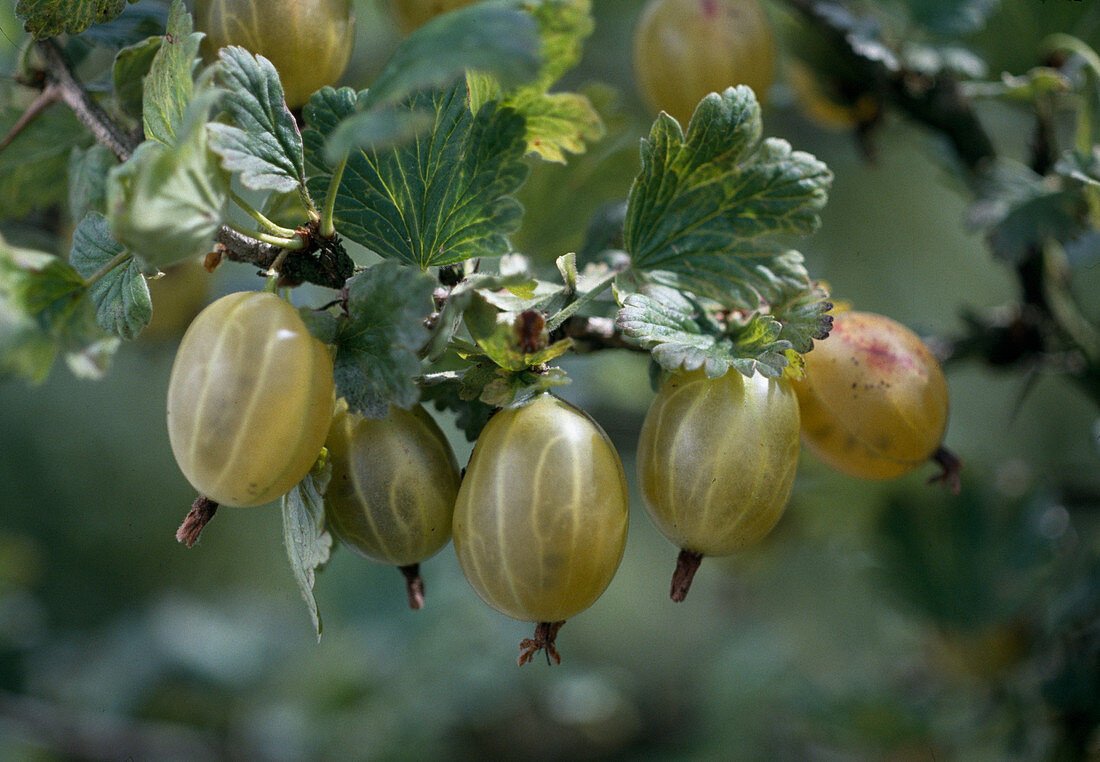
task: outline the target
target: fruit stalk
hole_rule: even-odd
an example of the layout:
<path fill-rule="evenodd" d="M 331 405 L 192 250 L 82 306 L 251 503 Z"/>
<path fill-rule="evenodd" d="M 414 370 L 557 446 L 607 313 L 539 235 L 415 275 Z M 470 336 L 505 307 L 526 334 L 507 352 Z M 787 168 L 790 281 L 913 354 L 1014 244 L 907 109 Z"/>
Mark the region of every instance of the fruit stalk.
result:
<path fill-rule="evenodd" d="M 193 504 L 176 534 L 177 541 L 184 544 L 189 548 L 198 542 L 201 533 L 204 528 L 214 516 L 220 504 L 200 494 Z"/>
<path fill-rule="evenodd" d="M 399 567 L 405 579 L 409 606 L 414 610 L 419 610 L 423 608 L 425 596 L 424 582 L 419 572 L 419 564 L 415 563 Z"/>
<path fill-rule="evenodd" d="M 682 548 L 677 559 L 676 567 L 671 581 L 670 597 L 675 602 L 682 602 L 686 597 L 689 591 L 694 577 L 701 563 L 703 555 L 699 553 Z"/>
<path fill-rule="evenodd" d="M 565 623 L 565 620 L 554 622 L 541 622 L 537 623 L 533 637 L 521 641 L 520 645 L 521 653 L 518 659 L 518 665 L 522 666 L 530 662 L 539 650 L 544 651 L 548 665 L 553 664 L 560 665 L 561 659 L 555 645 L 556 635 Z"/>

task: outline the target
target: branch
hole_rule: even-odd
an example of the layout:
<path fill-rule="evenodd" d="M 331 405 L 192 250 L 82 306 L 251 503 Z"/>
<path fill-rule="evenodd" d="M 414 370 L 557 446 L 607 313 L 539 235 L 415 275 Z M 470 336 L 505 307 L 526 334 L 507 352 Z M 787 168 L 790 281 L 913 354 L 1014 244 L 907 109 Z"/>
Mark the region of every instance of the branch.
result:
<path fill-rule="evenodd" d="M 844 22 L 848 14 L 836 12 L 844 6 L 829 0 L 784 0 L 787 4 L 804 18 L 845 62 L 854 74 L 854 86 L 898 108 L 913 120 L 943 134 L 953 146 L 960 160 L 973 178 L 985 162 L 996 154 L 992 142 L 974 112 L 969 99 L 963 94 L 958 79 L 946 73 L 933 77 L 906 69 L 894 61 L 868 57 L 860 51 Z"/>
<path fill-rule="evenodd" d="M 121 161 L 127 160 L 140 142 L 121 128 L 76 80 L 72 70 L 61 49 L 53 39 L 38 41 L 37 47 L 46 62 L 45 83 L 47 89 L 53 86 L 57 90 L 59 99 L 71 108 L 76 116 L 93 134 L 98 142 L 110 149 Z"/>
<path fill-rule="evenodd" d="M 98 142 L 110 149 L 120 161 L 127 161 L 141 141 L 126 132 L 91 96 L 77 80 L 61 49 L 53 39 L 46 39 L 36 43 L 46 65 L 40 83 L 44 94 L 32 106 L 17 125 L 21 129 L 50 103 L 59 100 L 69 106 L 78 118 L 92 133 Z M 297 231 L 305 244 L 303 249 L 291 252 L 280 272 L 282 285 L 296 285 L 307 281 L 331 288 L 340 289 L 355 267 L 343 247 L 338 236 L 318 237 L 315 222 Z M 223 225 L 215 235 L 215 240 L 223 247 L 226 259 L 255 265 L 266 270 L 276 262 L 284 248 L 255 239 Z"/>
<path fill-rule="evenodd" d="M 629 342 L 618 329 L 613 318 L 603 317 L 589 317 L 573 316 L 566 320 L 550 338 L 555 341 L 567 337 L 581 344 L 588 350 L 613 349 L 629 349 L 635 351 L 645 351 L 635 344 Z"/>

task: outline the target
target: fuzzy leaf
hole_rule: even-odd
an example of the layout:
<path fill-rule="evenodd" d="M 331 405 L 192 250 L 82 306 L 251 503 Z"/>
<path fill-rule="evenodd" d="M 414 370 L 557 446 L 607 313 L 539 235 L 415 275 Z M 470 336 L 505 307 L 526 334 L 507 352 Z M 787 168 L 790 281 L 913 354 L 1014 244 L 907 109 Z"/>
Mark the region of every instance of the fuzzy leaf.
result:
<path fill-rule="evenodd" d="M 177 141 L 177 132 L 185 116 L 194 91 L 192 76 L 193 65 L 198 55 L 202 33 L 194 33 L 191 16 L 187 12 L 181 0 L 175 0 L 170 10 L 165 38 L 153 61 L 143 87 L 143 115 L 144 131 L 146 138 L 158 141 L 168 147 L 174 146 Z"/>
<path fill-rule="evenodd" d="M 24 28 L 39 40 L 64 34 L 79 34 L 95 23 L 106 22 L 119 15 L 125 8 L 128 1 L 133 3 L 137 0 L 18 0 L 15 8 L 17 17 L 24 23 Z"/>
<path fill-rule="evenodd" d="M 117 16 L 109 21 L 91 26 L 78 38 L 82 42 L 113 49 L 119 49 L 136 44 L 151 37 L 159 37 L 164 34 L 170 7 L 170 0 L 146 0 L 126 8 Z"/>
<path fill-rule="evenodd" d="M 111 346 L 100 344 L 104 334 L 96 327 L 91 302 L 84 298 L 86 291 L 84 279 L 64 260 L 47 253 L 11 246 L 0 238 L 0 378 L 20 377 L 32 383 L 40 383 L 45 379 L 59 353 L 68 352 L 77 356 L 95 347 L 100 369 L 105 361 L 102 350 L 110 350 Z"/>
<path fill-rule="evenodd" d="M 152 307 L 148 285 L 135 260 L 131 258 L 100 277 L 89 289 L 89 296 L 95 306 L 97 324 L 104 330 L 125 339 L 135 339 L 150 321 L 152 314 Z M 85 216 L 74 232 L 70 263 L 83 277 L 88 278 L 126 249 L 111 236 L 108 220 L 96 211 Z"/>
<path fill-rule="evenodd" d="M 935 33 L 956 37 L 972 34 L 981 30 L 985 25 L 986 18 L 1000 8 L 1001 0 L 908 0 L 904 6 L 911 20 Z"/>
<path fill-rule="evenodd" d="M 104 212 L 106 200 L 106 181 L 108 172 L 118 163 L 109 149 L 98 144 L 86 149 L 74 148 L 70 156 L 68 178 L 69 212 L 73 219 L 82 220 L 89 211 Z"/>
<path fill-rule="evenodd" d="M 422 390 L 422 400 L 432 402 L 438 410 L 448 410 L 456 413 L 455 425 L 463 431 L 468 441 L 475 441 L 493 413 L 493 407 L 482 402 L 475 398 L 471 399 L 464 398 L 461 377 L 457 375 L 454 381 L 426 386 Z"/>
<path fill-rule="evenodd" d="M 415 31 L 402 41 L 375 79 L 366 98 L 366 106 L 402 103 L 415 92 L 447 87 L 460 78 L 467 69 L 489 72 L 496 78 L 511 85 L 534 78 L 540 70 L 539 39 L 535 22 L 530 15 L 519 10 L 493 4 L 479 3 L 437 17 Z"/>
<path fill-rule="evenodd" d="M 419 390 L 414 380 L 420 369 L 418 353 L 429 337 L 423 320 L 431 313 L 434 280 L 425 273 L 391 262 L 383 262 L 360 273 L 348 281 L 347 315 L 339 319 L 336 327 L 334 373 L 338 395 L 346 398 L 350 410 L 375 418 L 385 417 L 391 404 L 407 409 L 418 401 Z"/>
<path fill-rule="evenodd" d="M 483 353 L 496 365 L 508 371 L 519 372 L 533 366 L 542 365 L 563 354 L 573 345 L 569 338 L 545 346 L 546 332 L 544 323 L 540 323 L 542 348 L 534 351 L 526 351 L 522 346 L 521 319 L 514 313 L 500 311 L 478 295 L 466 310 L 465 319 L 468 330 Z"/>
<path fill-rule="evenodd" d="M 1065 187 L 1053 185 L 1024 165 L 1008 160 L 1001 160 L 989 168 L 981 180 L 978 193 L 980 199 L 969 210 L 968 221 L 972 227 L 985 230 L 994 254 L 1010 263 L 1024 259 L 1030 248 L 1041 245 L 1045 239 L 1052 238 L 1063 243 L 1070 241 L 1082 232 L 1081 220 L 1087 212 L 1086 199 L 1077 186 Z"/>
<path fill-rule="evenodd" d="M 425 111 L 434 115 L 434 128 L 406 145 L 382 150 L 364 148 L 351 152 L 336 199 L 335 224 L 342 234 L 383 256 L 421 267 L 451 264 L 475 257 L 499 256 L 510 249 L 506 235 L 516 228 L 523 210 L 511 196 L 525 178 L 523 120 L 512 111 L 488 104 L 475 115 L 467 109 L 465 83 L 445 92 L 417 95 L 403 108 L 413 112 Z M 314 95 L 305 112 L 309 128 L 304 136 L 309 162 L 331 171 L 324 154 L 324 143 L 342 121 L 355 113 L 356 96 L 351 90 L 326 88 Z M 309 183 L 314 197 L 324 197 L 330 177 L 321 175 Z"/>
<path fill-rule="evenodd" d="M 378 108 L 370 110 L 357 112 L 340 123 L 327 140 L 325 146 L 325 158 L 333 165 L 345 155 L 355 150 L 366 149 L 380 150 L 397 147 L 412 141 L 419 135 L 431 129 L 435 123 L 434 113 L 390 108 Z"/>
<path fill-rule="evenodd" d="M 643 348 L 650 350 L 655 361 L 666 369 L 690 371 L 702 368 L 709 378 L 722 377 L 731 366 L 748 377 L 757 371 L 767 377 L 780 377 L 788 364 L 786 353 L 791 347 L 791 342 L 779 337 L 783 326 L 769 315 L 756 313 L 741 326 L 723 331 L 708 321 L 702 311 L 682 294 L 671 288 L 653 287 L 646 293 L 634 293 L 626 297 L 616 319 L 617 324 L 624 334 Z"/>
<path fill-rule="evenodd" d="M 785 292 L 804 288 L 809 281 L 800 255 L 772 241 L 776 235 L 805 234 L 816 229 L 832 176 L 823 163 L 777 139 L 762 140 L 759 106 L 750 88 L 742 86 L 704 98 L 684 134 L 675 120 L 662 112 L 642 146 L 643 167 L 631 190 L 623 238 L 635 268 L 654 280 L 687 289 L 730 306 L 754 311 L 762 300 L 772 301 Z"/>
<path fill-rule="evenodd" d="M 88 145 L 88 132 L 76 119 L 68 108 L 55 106 L 42 113 L 26 126 L 0 154 L 0 219 L 13 219 L 22 217 L 33 211 L 64 203 L 67 197 L 67 181 L 70 157 L 74 147 Z M 4 109 L 0 121 L 0 134 L 6 134 L 23 112 L 19 109 L 9 107 Z"/>
<path fill-rule="evenodd" d="M 219 51 L 218 80 L 228 93 L 220 103 L 232 124 L 215 123 L 209 124 L 210 148 L 221 157 L 223 169 L 239 174 L 241 183 L 247 188 L 287 193 L 305 186 L 305 173 L 302 140 L 296 121 L 286 106 L 278 72 L 267 58 L 253 55 L 242 47 L 228 46 Z"/>
<path fill-rule="evenodd" d="M 807 289 L 791 293 L 783 300 L 771 306 L 770 313 L 782 326 L 779 337 L 789 342 L 793 350 L 799 353 L 805 353 L 812 349 L 814 340 L 826 339 L 832 327 L 832 317 L 828 313 L 833 306 L 828 300 L 828 292 L 818 284 L 814 284 Z"/>
<path fill-rule="evenodd" d="M 141 119 L 143 114 L 144 80 L 151 70 L 152 64 L 164 41 L 163 35 L 149 38 L 118 51 L 115 57 L 112 74 L 116 102 L 123 111 L 137 119 Z"/>
<path fill-rule="evenodd" d="M 141 144 L 129 160 L 111 171 L 108 177 L 108 216 L 113 235 L 133 252 L 150 269 L 159 269 L 192 256 L 198 256 L 210 250 L 214 235 L 223 221 L 222 211 L 228 195 L 228 179 L 218 164 L 217 157 L 208 150 L 205 116 L 219 92 L 208 90 L 195 97 L 189 107 L 186 121 L 181 127 L 181 140 L 170 149 L 155 141 L 148 140 Z"/>
<path fill-rule="evenodd" d="M 323 496 L 331 476 L 331 463 L 325 463 L 319 467 L 315 465 L 313 470 L 297 485 L 281 498 L 284 533 L 284 542 L 295 579 L 306 603 L 319 641 L 322 634 L 322 623 L 313 591 L 317 570 L 329 561 L 332 545 L 332 537 L 325 529 L 324 506 Z"/>
<path fill-rule="evenodd" d="M 526 121 L 527 150 L 548 162 L 566 163 L 566 152 L 577 154 L 585 152 L 588 143 L 599 140 L 605 132 L 599 114 L 585 95 L 577 93 L 548 93 L 548 89 L 567 71 L 579 61 L 583 40 L 590 35 L 594 27 L 590 0 L 514 0 L 515 7 L 527 9 L 537 21 L 543 65 L 534 80 L 513 89 L 489 72 L 468 73 L 471 95 L 471 107 L 475 111 L 488 101 L 496 100 L 520 113 Z"/>
<path fill-rule="evenodd" d="M 439 316 L 433 329 L 426 356 L 429 361 L 434 361 L 443 355 L 458 327 L 465 311 L 479 295 L 479 291 L 496 291 L 502 289 L 513 289 L 526 287 L 533 282 L 529 274 L 525 271 L 502 275 L 479 273 L 468 276 L 451 291 L 439 312 Z"/>

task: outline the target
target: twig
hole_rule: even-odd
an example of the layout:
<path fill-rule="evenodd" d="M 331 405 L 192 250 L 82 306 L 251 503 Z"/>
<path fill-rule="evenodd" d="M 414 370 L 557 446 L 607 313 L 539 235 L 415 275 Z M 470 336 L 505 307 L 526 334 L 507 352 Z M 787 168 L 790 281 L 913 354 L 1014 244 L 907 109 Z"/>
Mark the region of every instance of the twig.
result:
<path fill-rule="evenodd" d="M 22 121 L 24 126 L 54 100 L 64 102 L 100 143 L 113 152 L 121 162 L 129 159 L 140 142 L 140 138 L 127 133 L 92 97 L 77 80 L 62 50 L 54 40 L 48 39 L 37 43 L 45 65 L 41 80 L 44 95 L 33 104 Z M 307 236 L 302 238 L 303 249 L 290 258 L 282 272 L 284 285 L 295 285 L 307 281 L 338 290 L 353 272 L 354 265 L 344 250 L 338 236 L 320 237 L 313 235 L 318 220 L 311 220 L 308 227 L 295 232 Z M 251 263 L 266 271 L 277 258 L 282 247 L 235 231 L 223 225 L 216 234 L 215 240 L 225 247 L 226 258 L 232 261 Z"/>
<path fill-rule="evenodd" d="M 550 339 L 554 340 L 567 337 L 583 345 L 580 349 L 604 349 L 619 348 L 637 351 L 644 351 L 637 345 L 629 342 L 617 327 L 613 318 L 603 317 L 585 317 L 573 316 L 564 322 Z"/>
<path fill-rule="evenodd" d="M 53 39 L 38 41 L 37 46 L 46 63 L 46 88 L 55 87 L 60 100 L 70 107 L 79 120 L 92 132 L 98 142 L 110 149 L 122 161 L 128 160 L 139 143 L 115 122 L 77 81 L 61 49 Z"/>

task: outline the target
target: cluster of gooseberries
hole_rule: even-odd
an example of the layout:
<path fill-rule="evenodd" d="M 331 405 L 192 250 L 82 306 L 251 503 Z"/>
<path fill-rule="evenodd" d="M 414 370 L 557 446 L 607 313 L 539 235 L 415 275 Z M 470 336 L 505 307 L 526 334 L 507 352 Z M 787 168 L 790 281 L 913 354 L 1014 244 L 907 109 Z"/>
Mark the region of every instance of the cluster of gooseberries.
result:
<path fill-rule="evenodd" d="M 592 605 L 607 588 L 623 556 L 628 522 L 628 489 L 620 460 L 608 436 L 589 415 L 549 393 L 494 414 L 484 426 L 464 473 L 437 423 L 422 407 L 392 408 L 381 420 L 363 417 L 336 396 L 330 350 L 310 334 L 295 308 L 274 293 L 242 292 L 220 298 L 197 315 L 181 340 L 169 384 L 167 413 L 171 447 L 184 476 L 209 504 L 256 507 L 280 497 L 304 479 L 323 451 L 333 469 L 324 497 L 326 528 L 355 552 L 403 571 L 412 608 L 423 606 L 424 590 L 418 566 L 452 540 L 465 577 L 484 602 L 510 617 L 536 623 L 535 636 L 522 642 L 521 665 L 540 650 L 557 662 L 555 637 L 563 622 Z M 947 387 L 936 361 L 913 333 L 883 316 L 849 312 L 835 316 L 833 334 L 806 356 L 804 381 L 727 373 L 715 379 L 697 370 L 667 375 L 645 419 L 638 442 L 638 482 L 645 507 L 658 529 L 680 548 L 670 596 L 682 602 L 703 556 L 726 556 L 760 540 L 777 524 L 792 492 L 801 438 L 826 464 L 863 478 L 893 478 L 939 455 L 947 414 Z M 774 49 L 766 19 L 755 0 L 650 0 L 636 35 L 636 68 L 646 98 L 685 122 L 703 94 L 739 81 L 763 93 L 771 82 Z M 310 0 L 282 6 L 283 15 L 259 14 L 253 0 L 198 0 L 197 19 L 214 47 L 237 43 L 274 60 L 290 107 L 302 106 L 314 90 L 339 78 L 349 58 L 351 18 L 350 0 Z M 398 24 L 408 30 L 472 0 L 393 1 Z"/>
<path fill-rule="evenodd" d="M 216 300 L 199 314 L 181 340 L 169 382 L 167 419 L 172 449 L 184 475 L 205 498 L 229 506 L 256 506 L 277 498 L 306 476 L 324 446 L 333 470 L 325 498 L 325 524 L 343 543 L 364 556 L 400 568 L 407 578 L 410 604 L 417 609 L 424 600 L 418 565 L 452 540 L 461 568 L 475 591 L 489 605 L 508 616 L 537 624 L 534 637 L 523 642 L 522 664 L 541 648 L 557 661 L 554 637 L 564 621 L 589 607 L 609 585 L 625 549 L 628 511 L 627 482 L 616 450 L 600 426 L 583 411 L 548 393 L 492 416 L 480 434 L 463 476 L 443 432 L 424 408 L 391 409 L 384 419 L 370 419 L 352 412 L 335 396 L 329 349 L 309 333 L 294 307 L 274 293 L 240 292 Z M 947 388 L 935 359 L 909 330 L 882 316 L 853 312 L 836 315 L 834 333 L 806 356 L 806 378 L 798 382 L 730 372 L 713 380 L 699 371 L 670 375 L 663 383 L 640 431 L 637 476 L 645 507 L 659 530 L 681 548 L 670 595 L 683 601 L 702 556 L 728 555 L 763 538 L 779 520 L 790 495 L 798 459 L 800 426 L 803 439 L 827 464 L 865 478 L 890 478 L 911 471 L 937 452 L 947 419 Z"/>

